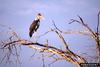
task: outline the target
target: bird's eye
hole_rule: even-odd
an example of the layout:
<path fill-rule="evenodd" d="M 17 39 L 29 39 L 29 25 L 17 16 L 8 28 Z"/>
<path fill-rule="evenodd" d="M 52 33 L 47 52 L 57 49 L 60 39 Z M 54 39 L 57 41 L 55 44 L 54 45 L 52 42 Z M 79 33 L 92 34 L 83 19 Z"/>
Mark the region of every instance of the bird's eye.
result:
<path fill-rule="evenodd" d="M 39 16 L 41 16 L 41 13 L 38 13 Z"/>

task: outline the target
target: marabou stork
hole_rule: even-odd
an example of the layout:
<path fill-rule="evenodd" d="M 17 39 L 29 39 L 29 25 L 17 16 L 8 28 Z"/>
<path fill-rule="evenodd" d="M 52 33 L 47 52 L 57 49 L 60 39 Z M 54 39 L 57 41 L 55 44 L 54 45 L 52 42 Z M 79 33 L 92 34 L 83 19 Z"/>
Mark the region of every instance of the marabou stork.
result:
<path fill-rule="evenodd" d="M 40 20 L 44 17 L 42 17 L 41 13 L 38 13 L 36 17 L 30 26 L 29 31 L 29 36 L 32 37 L 33 33 L 36 32 L 39 27 L 40 23 Z"/>

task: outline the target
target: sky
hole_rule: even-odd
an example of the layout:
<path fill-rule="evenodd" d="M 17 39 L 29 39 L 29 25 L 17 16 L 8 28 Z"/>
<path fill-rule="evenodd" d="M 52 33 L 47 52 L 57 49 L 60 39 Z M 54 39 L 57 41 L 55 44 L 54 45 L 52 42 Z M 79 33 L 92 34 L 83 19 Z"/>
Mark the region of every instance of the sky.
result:
<path fill-rule="evenodd" d="M 45 19 L 41 21 L 40 27 L 36 33 L 34 33 L 34 36 L 40 35 L 49 30 L 51 29 L 49 28 L 53 28 L 53 25 L 52 20 L 54 20 L 57 27 L 64 31 L 66 31 L 70 29 L 73 30 L 84 30 L 81 28 L 83 28 L 82 26 L 76 23 L 74 23 L 70 25 L 68 24 L 72 18 L 74 19 L 78 19 L 77 15 L 81 16 L 88 25 L 95 31 L 95 29 L 97 21 L 97 14 L 100 9 L 100 0 L 0 0 L 0 24 L 1 24 L 12 27 L 15 31 L 16 30 L 20 37 L 33 41 L 34 40 L 33 36 L 31 39 L 29 36 L 29 27 L 32 22 L 37 14 L 38 13 L 42 13 Z M 68 42 L 70 49 L 77 53 L 82 51 L 86 52 L 90 46 L 94 46 L 95 42 L 88 37 L 79 35 L 65 35 L 64 37 Z M 22 62 L 22 67 L 28 67 L 26 66 L 33 67 L 40 67 L 42 63 L 41 64 L 40 60 L 31 60 L 29 63 L 29 58 L 32 54 L 34 51 L 27 47 L 22 47 L 21 55 L 25 57 L 22 57 L 23 64 Z M 38 41 L 38 42 L 43 43 L 48 39 L 51 45 L 60 48 L 62 46 L 60 41 L 55 33 L 49 33 L 49 34 L 45 36 L 40 38 Z M 76 67 L 76 66 L 64 61 L 60 61 L 50 66 L 53 67 L 61 67 L 61 66 L 65 67 L 67 66 Z M 4 64 L 1 64 L 2 67 L 11 67 L 10 65 L 4 66 Z M 5 36 L 1 36 L 1 38 L 0 39 L 5 38 L 6 38 Z M 16 66 L 13 64 L 12 64 L 12 67 Z M 86 47 L 85 49 L 81 49 L 84 47 Z M 40 56 L 40 54 L 35 55 L 38 56 Z M 38 62 L 39 63 L 34 63 L 34 62 Z M 94 54 L 95 56 L 95 53 Z"/>

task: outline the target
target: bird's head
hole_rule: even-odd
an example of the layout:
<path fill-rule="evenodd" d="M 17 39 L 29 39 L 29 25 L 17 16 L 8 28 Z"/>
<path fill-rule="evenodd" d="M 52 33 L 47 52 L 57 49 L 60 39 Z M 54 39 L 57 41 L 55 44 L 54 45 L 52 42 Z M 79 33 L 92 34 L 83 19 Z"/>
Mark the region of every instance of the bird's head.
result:
<path fill-rule="evenodd" d="M 40 13 L 38 13 L 35 19 L 36 20 L 40 20 L 44 19 L 43 15 Z"/>

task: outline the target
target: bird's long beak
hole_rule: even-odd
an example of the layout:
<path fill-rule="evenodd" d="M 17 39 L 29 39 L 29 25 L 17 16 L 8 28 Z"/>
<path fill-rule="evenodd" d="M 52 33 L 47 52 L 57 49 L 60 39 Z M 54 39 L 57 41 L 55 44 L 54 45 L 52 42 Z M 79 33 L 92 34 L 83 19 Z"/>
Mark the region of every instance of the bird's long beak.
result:
<path fill-rule="evenodd" d="M 42 20 L 45 20 L 44 16 L 43 18 L 42 16 Z"/>
<path fill-rule="evenodd" d="M 41 21 L 42 20 L 45 20 L 44 16 L 40 16 Z"/>

